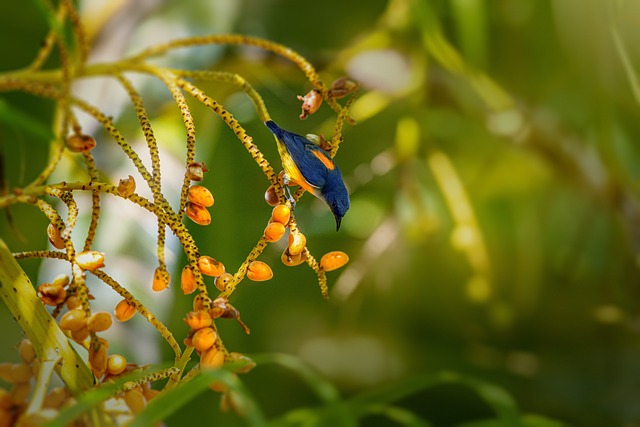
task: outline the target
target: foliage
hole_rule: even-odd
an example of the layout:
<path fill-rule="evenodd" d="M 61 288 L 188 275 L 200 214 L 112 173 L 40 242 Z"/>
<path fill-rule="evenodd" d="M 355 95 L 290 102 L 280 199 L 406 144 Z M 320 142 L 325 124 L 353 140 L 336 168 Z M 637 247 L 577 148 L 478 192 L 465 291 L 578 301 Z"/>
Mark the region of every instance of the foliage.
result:
<path fill-rule="evenodd" d="M 640 88 L 637 79 L 639 9 L 633 2 L 567 1 L 397 0 L 307 3 L 291 0 L 199 1 L 166 3 L 141 20 L 142 7 L 94 9 L 83 3 L 78 16 L 68 0 L 49 8 L 47 1 L 0 7 L 3 33 L 22 36 L 0 38 L 7 53 L 1 65 L 0 131 L 4 182 L 2 237 L 15 255 L 46 246 L 46 226 L 53 221 L 66 240 L 62 254 L 95 248 L 106 253 L 106 266 L 87 282 L 92 312 L 111 311 L 126 291 L 142 315 L 97 334 L 110 340 L 109 354 L 119 353 L 145 367 L 136 378 L 93 389 L 60 414 L 59 423 L 82 415 L 100 423 L 101 403 L 154 372 L 154 390 L 164 389 L 134 421 L 145 425 L 163 418 L 169 426 L 211 420 L 222 425 L 406 425 L 481 426 L 634 425 L 640 417 L 635 407 L 638 347 L 636 295 L 640 278 L 638 271 L 637 116 Z M 269 116 L 298 133 L 324 134 L 340 150 L 338 158 L 353 204 L 337 234 L 328 209 L 308 196 L 295 205 L 293 228 L 304 231 L 310 255 L 342 248 L 352 260 L 336 273 L 302 267 L 287 269 L 279 260 L 288 243 L 259 241 L 271 208 L 262 201 L 265 187 L 273 185 L 280 203 L 286 203 L 277 174 L 278 152 L 262 122 Z M 199 254 L 211 254 L 233 270 L 227 310 L 253 332 L 247 337 L 235 322 L 215 321 L 216 333 L 228 348 L 250 355 L 257 367 L 241 377 L 228 356 L 225 368 L 199 373 L 181 340 L 192 333 L 182 320 L 193 308 L 178 286 L 185 264 L 192 268 L 198 293 L 218 292 L 212 281 L 199 275 Z M 209 226 L 203 227 L 182 220 L 189 184 L 183 177 L 197 128 L 196 157 L 210 169 L 200 184 L 216 195 Z M 139 192 L 127 199 L 156 213 L 140 215 L 111 203 L 119 180 L 134 175 Z M 19 265 L 36 284 L 51 282 L 63 262 L 57 259 L 40 262 L 24 259 Z M 346 74 L 360 85 L 359 98 L 333 102 L 326 84 Z M 67 136 L 75 133 L 96 138 L 93 173 L 87 154 L 71 154 L 62 147 Z M 315 88 L 324 94 L 324 106 L 301 123 L 297 96 Z M 274 278 L 263 284 L 237 284 L 257 256 L 271 267 Z M 33 290 L 18 268 L 8 271 L 10 251 L 2 255 L 3 289 L 8 280 Z M 148 119 L 162 157 L 162 179 L 149 149 Z M 227 390 L 221 403 L 237 415 L 212 407 L 210 385 Z M 94 189 L 103 192 L 99 223 L 92 223 Z M 136 168 L 120 150 L 122 139 L 141 157 Z M 75 207 L 66 190 L 73 191 L 79 219 L 68 237 Z M 6 327 L 8 342 L 19 342 L 19 329 Z M 157 289 L 171 278 L 169 290 L 152 292 L 157 267 Z M 318 298 L 314 276 L 331 299 Z M 259 49 L 228 46 L 237 42 L 257 45 Z M 157 239 L 164 223 L 174 232 Z M 2 360 L 16 360 L 16 352 L 4 351 Z M 176 371 L 193 372 L 178 384 Z M 45 39 L 43 54 L 27 69 Z M 161 332 L 153 339 L 147 319 Z M 74 180 L 89 185 L 88 198 Z M 177 205 L 157 209 L 163 198 Z M 32 396 L 47 387 L 38 381 Z"/>

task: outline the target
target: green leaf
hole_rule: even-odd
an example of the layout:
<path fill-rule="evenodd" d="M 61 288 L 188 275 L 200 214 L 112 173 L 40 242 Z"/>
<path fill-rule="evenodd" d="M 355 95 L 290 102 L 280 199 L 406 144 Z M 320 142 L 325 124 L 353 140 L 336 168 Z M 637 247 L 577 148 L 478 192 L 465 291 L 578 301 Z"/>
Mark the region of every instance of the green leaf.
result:
<path fill-rule="evenodd" d="M 140 412 L 129 426 L 134 427 L 143 427 L 152 425 L 167 418 L 208 388 L 214 382 L 219 381 L 227 385 L 229 391 L 236 393 L 237 400 L 235 400 L 246 419 L 249 426 L 266 426 L 265 418 L 244 386 L 231 371 L 239 366 L 232 363 L 220 369 L 202 372 L 193 379 L 184 384 L 180 384 L 171 390 L 160 394 L 155 398 Z"/>

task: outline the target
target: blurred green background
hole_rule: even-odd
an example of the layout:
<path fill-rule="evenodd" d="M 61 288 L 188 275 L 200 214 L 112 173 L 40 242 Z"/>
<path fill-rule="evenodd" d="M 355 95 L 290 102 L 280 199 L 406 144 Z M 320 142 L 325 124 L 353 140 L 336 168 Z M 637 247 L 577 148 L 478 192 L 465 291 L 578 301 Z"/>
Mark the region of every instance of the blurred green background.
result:
<path fill-rule="evenodd" d="M 338 387 L 344 398 L 423 375 L 449 371 L 499 386 L 513 397 L 522 413 L 534 413 L 575 426 L 640 426 L 640 257 L 640 205 L 638 196 L 640 115 L 640 3 L 635 1 L 577 0 L 360 0 L 348 1 L 254 0 L 99 2 L 91 0 L 81 4 L 90 32 L 97 32 L 93 61 L 112 61 L 156 42 L 189 35 L 234 32 L 264 37 L 295 49 L 317 67 L 326 83 L 345 74 L 361 83 L 361 96 L 352 109 L 358 126 L 347 126 L 337 159 L 351 193 L 352 207 L 337 234 L 329 210 L 307 194 L 296 207 L 298 222 L 316 256 L 331 250 L 345 250 L 352 259 L 345 268 L 328 274 L 332 299 L 322 300 L 313 272 L 306 267 L 288 268 L 279 263 L 282 246 L 272 245 L 260 258 L 273 267 L 275 278 L 265 283 L 242 282 L 232 300 L 253 332 L 248 336 L 232 321 L 219 325 L 227 348 L 249 354 L 280 352 L 297 356 Z M 210 170 L 203 182 L 217 198 L 210 227 L 188 224 L 202 252 L 223 261 L 230 271 L 239 265 L 259 238 L 271 211 L 262 198 L 268 182 L 225 123 L 193 101 L 199 154 Z M 293 132 L 331 134 L 335 116 L 326 105 L 305 121 L 298 120 L 300 102 L 295 98 L 311 89 L 301 72 L 287 62 L 258 50 L 235 48 L 183 49 L 161 60 L 175 68 L 233 70 L 259 89 L 274 120 Z M 181 320 L 191 303 L 175 281 L 185 260 L 175 242 L 170 257 L 174 280 L 171 290 L 155 296 L 149 293 L 153 264 L 155 225 L 150 217 L 105 210 L 96 248 L 108 252 L 107 270 L 159 312 L 179 338 L 188 331 Z M 53 104 L 31 96 L 4 92 L 0 96 L 0 141 L 8 188 L 26 186 L 46 163 Z M 396 404 L 435 426 L 470 425 L 491 415 L 491 409 L 472 389 L 444 383 L 417 391 Z M 25 67 L 35 55 L 48 28 L 38 1 L 0 3 L 0 72 Z M 167 89 L 146 77 L 134 80 L 145 96 L 162 147 L 167 192 L 180 183 L 184 131 Z M 271 417 L 317 402 L 297 374 L 267 364 L 242 377 L 266 415 Z M 247 97 L 228 84 L 200 82 L 202 88 L 225 106 L 239 119 L 274 166 L 280 167 L 273 140 L 256 115 Z M 141 364 L 172 360 L 171 351 L 143 321 L 112 331 L 112 349 Z M 134 113 L 112 82 L 94 79 L 77 85 L 76 92 L 113 116 L 132 142 L 142 140 Z M 17 234 L 2 214 L 1 235 L 13 251 L 46 247 L 46 219 L 33 207 L 17 206 L 10 210 Z M 216 425 L 245 425 L 236 415 L 220 413 L 215 394 L 207 392 L 166 422 L 170 427 L 210 419 Z M 98 133 L 97 164 L 113 182 L 134 170 L 106 136 Z M 5 346 L 0 349 L 2 361 L 18 360 L 12 344 L 20 340 L 20 330 L 4 308 L 0 311 Z M 62 265 L 31 262 L 20 262 L 36 283 L 46 280 Z M 68 155 L 53 180 L 82 175 L 80 158 Z M 117 299 L 110 290 L 94 289 L 98 303 L 111 308 Z M 365 417 L 361 425 L 397 425 L 384 416 Z"/>

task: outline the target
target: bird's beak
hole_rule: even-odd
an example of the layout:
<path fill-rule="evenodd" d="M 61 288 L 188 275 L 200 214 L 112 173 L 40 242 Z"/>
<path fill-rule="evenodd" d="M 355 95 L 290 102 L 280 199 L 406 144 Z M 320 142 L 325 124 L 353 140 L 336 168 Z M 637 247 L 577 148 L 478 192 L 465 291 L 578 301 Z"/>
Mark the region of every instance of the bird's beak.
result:
<path fill-rule="evenodd" d="M 341 224 L 341 220 L 342 218 L 336 215 L 334 215 L 336 222 L 336 231 L 340 231 L 339 230 Z"/>

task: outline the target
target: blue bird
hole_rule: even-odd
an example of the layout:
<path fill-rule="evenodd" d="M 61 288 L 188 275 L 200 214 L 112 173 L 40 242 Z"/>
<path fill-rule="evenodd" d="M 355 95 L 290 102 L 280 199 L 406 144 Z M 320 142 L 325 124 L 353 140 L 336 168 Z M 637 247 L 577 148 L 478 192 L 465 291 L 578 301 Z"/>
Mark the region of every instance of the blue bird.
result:
<path fill-rule="evenodd" d="M 350 200 L 340 170 L 329 154 L 317 145 L 300 135 L 285 130 L 269 119 L 265 124 L 271 131 L 275 137 L 285 173 L 285 184 L 291 182 L 301 187 L 326 203 L 329 207 L 335 218 L 337 229 L 339 230 L 342 219 L 350 207 Z"/>

